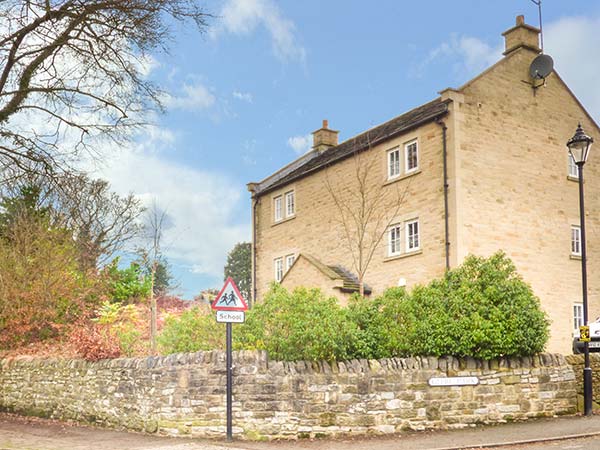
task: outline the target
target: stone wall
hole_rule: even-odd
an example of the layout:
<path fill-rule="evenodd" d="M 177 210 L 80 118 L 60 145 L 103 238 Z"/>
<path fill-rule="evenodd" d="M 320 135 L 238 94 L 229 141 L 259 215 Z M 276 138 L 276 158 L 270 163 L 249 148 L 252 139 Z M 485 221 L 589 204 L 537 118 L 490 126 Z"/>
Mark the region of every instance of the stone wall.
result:
<path fill-rule="evenodd" d="M 450 358 L 418 358 L 350 361 L 331 364 L 324 362 L 285 362 L 269 361 L 265 352 L 234 352 L 234 435 L 244 439 L 287 438 L 397 432 L 408 429 L 415 430 L 464 427 L 480 423 L 492 423 L 574 413 L 576 409 L 575 373 L 562 355 L 544 354 L 534 357 L 484 361 Z M 121 359 L 92 362 L 77 360 L 5 360 L 0 362 L 0 409 L 23 414 L 74 420 L 162 434 L 204 437 L 223 437 L 225 430 L 225 354 L 221 352 L 200 352 L 142 359 Z M 472 376 L 479 378 L 476 386 L 430 387 L 427 381 L 432 377 L 451 377 Z"/>
<path fill-rule="evenodd" d="M 579 398 L 579 410 L 583 412 L 583 380 L 584 358 L 583 353 L 578 355 L 570 355 L 566 356 L 567 363 L 571 365 L 574 371 L 576 378 L 577 391 Z M 590 366 L 592 370 L 593 398 L 595 404 L 594 409 L 600 409 L 600 354 L 596 353 L 590 353 Z"/>

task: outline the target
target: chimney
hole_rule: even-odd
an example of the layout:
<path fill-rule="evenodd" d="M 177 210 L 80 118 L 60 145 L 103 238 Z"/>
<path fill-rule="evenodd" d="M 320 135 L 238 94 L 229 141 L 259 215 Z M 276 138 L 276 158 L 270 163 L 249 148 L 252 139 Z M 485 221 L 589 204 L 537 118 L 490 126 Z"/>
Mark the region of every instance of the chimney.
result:
<path fill-rule="evenodd" d="M 504 53 L 505 56 L 522 47 L 535 51 L 537 53 L 541 53 L 541 50 L 539 46 L 539 37 L 540 31 L 539 29 L 525 23 L 523 14 L 516 17 L 516 25 L 503 33 L 502 34 L 505 38 L 505 49 Z"/>
<path fill-rule="evenodd" d="M 322 127 L 312 133 L 313 137 L 313 144 L 312 149 L 317 151 L 322 152 L 330 148 L 338 145 L 338 135 L 339 131 L 335 131 L 328 128 L 328 121 L 323 119 Z"/>

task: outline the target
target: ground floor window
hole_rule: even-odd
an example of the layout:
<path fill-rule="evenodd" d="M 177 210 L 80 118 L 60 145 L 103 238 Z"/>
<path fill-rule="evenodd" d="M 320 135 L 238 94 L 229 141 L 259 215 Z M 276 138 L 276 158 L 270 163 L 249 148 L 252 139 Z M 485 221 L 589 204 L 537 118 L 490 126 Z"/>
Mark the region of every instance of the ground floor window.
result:
<path fill-rule="evenodd" d="M 279 257 L 274 259 L 274 265 L 275 279 L 278 283 L 282 280 L 283 276 L 283 258 Z"/>

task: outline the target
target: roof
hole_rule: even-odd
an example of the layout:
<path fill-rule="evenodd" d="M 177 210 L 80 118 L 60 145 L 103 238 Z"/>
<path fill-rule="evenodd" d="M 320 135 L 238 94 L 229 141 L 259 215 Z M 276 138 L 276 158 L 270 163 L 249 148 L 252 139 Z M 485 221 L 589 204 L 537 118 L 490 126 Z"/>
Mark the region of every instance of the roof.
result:
<path fill-rule="evenodd" d="M 438 98 L 429 102 L 343 142 L 336 146 L 321 152 L 313 150 L 262 181 L 254 185 L 254 194 L 259 195 L 264 194 L 346 158 L 358 152 L 366 150 L 384 141 L 422 125 L 444 115 L 448 112 L 447 102 Z"/>
<path fill-rule="evenodd" d="M 357 276 L 347 269 L 340 265 L 326 265 L 316 258 L 306 253 L 300 253 L 294 262 L 292 268 L 301 257 L 305 259 L 327 277 L 333 280 L 342 280 L 342 286 L 336 287 L 343 292 L 359 292 L 359 282 Z M 371 294 L 371 288 L 365 284 L 364 287 L 365 296 Z"/>

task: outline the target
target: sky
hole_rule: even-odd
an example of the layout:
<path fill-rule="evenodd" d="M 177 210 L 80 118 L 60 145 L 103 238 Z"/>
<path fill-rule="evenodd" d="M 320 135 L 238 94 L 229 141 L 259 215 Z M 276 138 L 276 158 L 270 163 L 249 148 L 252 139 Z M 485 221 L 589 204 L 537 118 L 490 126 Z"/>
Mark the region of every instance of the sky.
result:
<path fill-rule="evenodd" d="M 351 0 L 205 0 L 205 11 L 214 15 L 202 34 L 190 24 L 173 24 L 174 37 L 168 54 L 150 54 L 147 76 L 167 93 L 162 98 L 167 110 L 130 145 L 108 156 L 96 175 L 108 180 L 118 194 L 135 193 L 147 206 L 154 202 L 169 215 L 162 247 L 177 282 L 176 293 L 190 299 L 204 289 L 221 287 L 227 254 L 237 242 L 251 241 L 251 200 L 245 184 L 265 178 L 310 149 L 311 134 L 327 118 L 331 129 L 339 130 L 340 142 L 437 97 L 438 92 L 448 87 L 458 87 L 501 58 L 504 44 L 501 33 L 515 25 L 515 16 L 523 14 L 527 23 L 539 27 L 538 8 L 531 0 L 484 1 L 480 0 L 363 1 Z M 600 119 L 600 0 L 543 0 L 544 51 L 553 57 L 557 71 L 596 120 Z"/>

